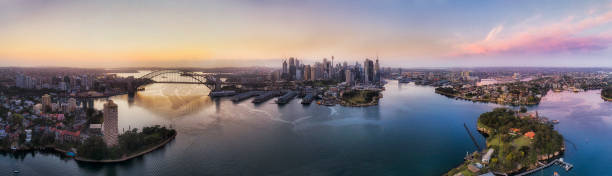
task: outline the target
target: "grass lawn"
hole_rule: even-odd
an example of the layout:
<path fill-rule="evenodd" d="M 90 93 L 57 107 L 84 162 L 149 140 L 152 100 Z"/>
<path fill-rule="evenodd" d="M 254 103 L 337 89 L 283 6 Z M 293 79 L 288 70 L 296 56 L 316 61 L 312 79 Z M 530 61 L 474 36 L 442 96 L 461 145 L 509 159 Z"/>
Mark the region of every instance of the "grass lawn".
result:
<path fill-rule="evenodd" d="M 531 142 L 531 139 L 521 135 L 521 136 L 513 140 L 511 144 L 517 148 L 519 148 L 523 146 L 530 146 Z M 500 139 L 497 135 L 490 137 L 487 141 L 487 147 L 495 146 L 499 146 L 500 144 Z"/>
<path fill-rule="evenodd" d="M 362 104 L 371 102 L 374 96 L 376 96 L 378 93 L 374 91 L 370 91 L 364 90 L 362 91 L 358 91 L 348 92 L 343 95 L 343 99 L 348 102 L 350 103 L 357 104 Z"/>

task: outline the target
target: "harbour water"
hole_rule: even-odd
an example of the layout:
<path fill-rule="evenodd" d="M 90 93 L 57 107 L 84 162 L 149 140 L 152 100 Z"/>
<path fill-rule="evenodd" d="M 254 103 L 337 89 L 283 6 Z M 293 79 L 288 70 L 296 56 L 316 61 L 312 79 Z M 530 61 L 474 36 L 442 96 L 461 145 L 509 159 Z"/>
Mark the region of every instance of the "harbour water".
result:
<path fill-rule="evenodd" d="M 306 105 L 301 104 L 299 99 L 294 99 L 283 105 L 275 104 L 273 99 L 260 104 L 251 104 L 252 98 L 236 103 L 227 98 L 213 99 L 207 96 L 209 90 L 204 86 L 193 84 L 151 84 L 131 98 L 126 95 L 110 97 L 119 107 L 119 130 L 154 125 L 170 126 L 178 131 L 177 138 L 165 147 L 144 156 L 123 163 L 107 164 L 90 164 L 78 163 L 51 153 L 39 152 L 18 155 L 8 154 L 0 155 L 0 175 L 10 175 L 14 169 L 22 172 L 18 175 L 240 175 L 440 175 L 461 163 L 465 153 L 476 149 L 463 126 L 464 122 L 470 127 L 480 145 L 484 145 L 484 138 L 475 131 L 476 120 L 478 115 L 500 105 L 476 103 L 448 98 L 434 93 L 434 88 L 390 81 L 378 106 L 366 107 L 353 107 Z M 541 115 L 561 121 L 556 127 L 566 138 L 567 151 L 564 158 L 576 167 L 568 173 L 554 166 L 536 175 L 551 175 L 555 169 L 562 175 L 609 175 L 609 168 L 612 163 L 612 139 L 609 135 L 612 131 L 612 103 L 604 102 L 599 96 L 599 91 L 549 93 L 538 106 L 530 107 Z M 101 108 L 104 98 L 94 102 L 95 108 Z"/>

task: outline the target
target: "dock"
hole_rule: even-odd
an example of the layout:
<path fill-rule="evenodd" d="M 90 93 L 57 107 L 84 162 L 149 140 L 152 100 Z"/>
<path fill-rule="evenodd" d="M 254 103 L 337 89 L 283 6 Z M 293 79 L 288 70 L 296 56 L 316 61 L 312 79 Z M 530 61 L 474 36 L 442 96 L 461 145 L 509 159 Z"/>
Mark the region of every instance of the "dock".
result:
<path fill-rule="evenodd" d="M 261 91 L 250 91 L 248 92 L 243 93 L 233 96 L 231 99 L 232 101 L 237 102 L 250 98 L 254 96 L 256 96 L 262 93 Z"/>
<path fill-rule="evenodd" d="M 308 93 L 308 95 L 307 93 L 303 99 L 302 98 L 301 104 L 311 104 L 314 99 L 314 95 L 312 93 Z"/>
<path fill-rule="evenodd" d="M 297 93 L 294 91 L 290 91 L 286 93 L 282 96 L 278 98 L 276 102 L 278 103 L 276 104 L 285 104 L 287 103 L 295 97 L 297 96 Z"/>
<path fill-rule="evenodd" d="M 213 91 L 209 93 L 209 96 L 214 98 L 217 97 L 233 96 L 236 95 L 236 91 Z"/>
<path fill-rule="evenodd" d="M 258 95 L 252 102 L 255 103 L 261 103 L 266 101 L 272 98 L 280 95 L 282 93 L 279 91 L 269 91 Z"/>
<path fill-rule="evenodd" d="M 555 164 L 557 164 L 564 168 L 567 171 L 571 170 L 573 167 L 573 165 L 564 161 L 563 158 L 559 158 L 552 161 L 547 164 L 544 165 L 533 170 L 532 170 L 515 175 L 517 176 L 521 176 L 528 175 L 530 174 L 538 171 L 549 167 Z"/>

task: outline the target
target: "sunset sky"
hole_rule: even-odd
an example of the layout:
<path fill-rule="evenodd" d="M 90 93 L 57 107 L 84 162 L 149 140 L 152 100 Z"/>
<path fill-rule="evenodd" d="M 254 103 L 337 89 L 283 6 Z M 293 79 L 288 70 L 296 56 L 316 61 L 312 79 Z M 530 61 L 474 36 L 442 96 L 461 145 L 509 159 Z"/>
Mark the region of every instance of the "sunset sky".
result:
<path fill-rule="evenodd" d="M 110 0 L 98 1 L 76 0 L 0 0 L 0 65 L 5 66 L 67 66 L 90 67 L 153 66 L 279 66 L 282 58 L 293 56 L 310 63 L 332 55 L 339 60 L 355 61 L 379 56 L 384 66 L 420 67 L 487 66 L 612 66 L 612 1 L 564 1 L 560 0 L 540 1 L 511 1 L 379 0 L 375 1 L 335 0 L 330 1 L 316 0 L 233 0 L 203 1 L 175 0 L 162 1 L 154 0 Z"/>

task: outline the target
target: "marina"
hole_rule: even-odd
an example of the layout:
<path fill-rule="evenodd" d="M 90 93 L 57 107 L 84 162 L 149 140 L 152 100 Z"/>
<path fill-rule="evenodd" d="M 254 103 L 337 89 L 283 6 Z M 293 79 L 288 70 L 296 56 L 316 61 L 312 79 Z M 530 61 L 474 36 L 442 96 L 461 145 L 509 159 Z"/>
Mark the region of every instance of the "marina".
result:
<path fill-rule="evenodd" d="M 537 168 L 523 173 L 517 174 L 517 176 L 523 176 L 531 174 L 536 172 L 547 168 L 555 164 L 560 166 L 566 170 L 567 171 L 571 170 L 573 167 L 573 165 L 569 163 L 564 161 L 563 158 L 558 158 L 560 159 L 556 159 L 546 164 L 539 163 L 541 164 L 541 166 Z"/>

